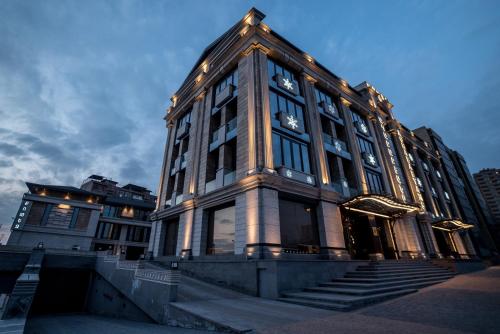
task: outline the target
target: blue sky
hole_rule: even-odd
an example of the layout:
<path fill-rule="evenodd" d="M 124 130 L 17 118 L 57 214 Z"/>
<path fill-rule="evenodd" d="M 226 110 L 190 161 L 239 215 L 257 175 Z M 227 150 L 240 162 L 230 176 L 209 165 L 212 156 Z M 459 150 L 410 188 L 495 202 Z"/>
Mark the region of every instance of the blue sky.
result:
<path fill-rule="evenodd" d="M 101 174 L 125 184 L 131 181 L 156 191 L 165 140 L 164 114 L 170 97 L 179 86 L 204 48 L 255 6 L 267 15 L 265 22 L 273 29 L 353 85 L 366 79 L 393 102 L 395 115 L 411 129 L 426 124 L 440 133 L 446 143 L 464 154 L 472 171 L 500 165 L 500 109 L 496 98 L 500 93 L 500 1 L 221 1 L 20 1 L 2 0 L 0 4 L 0 224 L 10 223 L 26 190 L 25 181 L 78 185 L 90 174 Z"/>

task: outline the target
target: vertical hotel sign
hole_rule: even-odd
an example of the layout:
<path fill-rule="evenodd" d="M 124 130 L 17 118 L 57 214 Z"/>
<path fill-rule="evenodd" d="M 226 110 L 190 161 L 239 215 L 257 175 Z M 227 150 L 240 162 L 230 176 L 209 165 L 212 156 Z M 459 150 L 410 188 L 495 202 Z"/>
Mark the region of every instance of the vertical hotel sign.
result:
<path fill-rule="evenodd" d="M 379 125 L 380 125 L 385 141 L 386 147 L 389 154 L 391 163 L 393 167 L 394 172 L 397 183 L 398 188 L 401 194 L 402 201 L 406 201 L 405 189 L 404 189 L 401 177 L 398 166 L 397 166 L 396 162 L 390 141 L 389 140 L 389 135 L 386 131 L 385 128 L 385 124 L 383 120 L 379 115 L 378 117 Z"/>
<path fill-rule="evenodd" d="M 416 193 L 420 204 L 421 212 L 425 212 L 425 203 L 421 194 L 420 189 L 418 182 L 419 180 L 416 176 L 410 162 L 409 154 L 407 150 L 401 134 L 399 129 L 398 128 L 397 133 L 398 137 L 400 141 L 402 149 L 403 150 L 407 165 L 411 175 L 411 177 L 415 185 Z"/>
<path fill-rule="evenodd" d="M 31 201 L 24 199 L 19 209 L 13 224 L 12 227 L 13 230 L 19 230 L 24 224 L 26 220 L 30 210 L 31 209 L 32 201 Z"/>

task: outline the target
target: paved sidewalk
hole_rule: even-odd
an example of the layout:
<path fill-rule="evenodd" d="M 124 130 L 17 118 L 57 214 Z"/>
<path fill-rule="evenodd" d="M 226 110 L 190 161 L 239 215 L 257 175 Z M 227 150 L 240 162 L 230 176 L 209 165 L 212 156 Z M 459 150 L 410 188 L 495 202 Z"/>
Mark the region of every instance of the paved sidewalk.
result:
<path fill-rule="evenodd" d="M 317 334 L 328 333 L 340 334 L 345 333 L 361 333 L 365 334 L 380 333 L 472 333 L 490 334 L 500 333 L 500 267 L 496 266 L 480 272 L 458 276 L 446 282 L 420 290 L 419 292 L 380 304 L 364 308 L 354 312 L 346 313 L 336 313 L 327 317 L 282 326 L 263 329 L 258 332 L 263 334 L 286 333 L 294 334 L 299 333 L 313 333 Z"/>
<path fill-rule="evenodd" d="M 198 334 L 206 334 L 211 332 L 164 326 L 151 323 L 138 322 L 121 319 L 91 315 L 51 315 L 47 316 L 35 317 L 28 320 L 26 327 L 25 334 L 90 334 L 94 333 L 101 334 Z"/>

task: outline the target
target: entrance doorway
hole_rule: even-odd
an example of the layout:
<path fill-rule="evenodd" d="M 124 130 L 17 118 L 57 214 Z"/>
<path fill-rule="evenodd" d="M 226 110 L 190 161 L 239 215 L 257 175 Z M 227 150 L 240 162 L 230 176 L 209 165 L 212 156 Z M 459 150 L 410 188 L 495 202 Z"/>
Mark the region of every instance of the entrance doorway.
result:
<path fill-rule="evenodd" d="M 382 247 L 383 254 L 385 259 L 398 259 L 397 249 L 393 228 L 391 220 L 379 217 L 375 217 L 375 221 L 377 226 L 379 236 Z"/>
<path fill-rule="evenodd" d="M 343 212 L 344 235 L 346 245 L 350 254 L 353 259 L 365 260 L 369 259 L 372 254 L 383 254 L 385 259 L 397 259 L 397 249 L 391 225 L 391 221 L 387 219 L 349 212 Z"/>
<path fill-rule="evenodd" d="M 163 255 L 168 256 L 175 256 L 177 247 L 177 240 L 179 224 L 179 218 L 174 219 L 165 221 L 164 226 L 166 229 L 164 243 L 164 251 Z"/>
<path fill-rule="evenodd" d="M 458 253 L 456 252 L 454 243 L 451 236 L 449 232 L 433 228 L 434 233 L 436 241 L 438 245 L 439 250 L 444 257 L 453 257 L 457 258 Z"/>
<path fill-rule="evenodd" d="M 345 216 L 344 223 L 344 229 L 347 247 L 350 254 L 353 259 L 357 259 L 364 260 L 369 259 L 369 254 L 374 253 L 373 240 L 373 233 L 367 216 L 353 215 Z"/>

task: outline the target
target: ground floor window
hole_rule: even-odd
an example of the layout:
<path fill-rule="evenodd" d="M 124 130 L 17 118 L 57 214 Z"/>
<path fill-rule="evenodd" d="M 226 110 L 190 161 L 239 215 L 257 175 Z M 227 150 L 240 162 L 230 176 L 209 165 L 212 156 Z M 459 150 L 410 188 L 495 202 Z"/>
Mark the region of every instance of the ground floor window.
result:
<path fill-rule="evenodd" d="M 208 213 L 208 231 L 207 250 L 207 254 L 234 254 L 235 236 L 235 207 L 233 203 L 232 205 L 210 209 Z"/>
<path fill-rule="evenodd" d="M 318 230 L 315 206 L 311 204 L 285 199 L 279 199 L 280 228 L 281 240 L 282 247 L 285 251 L 289 250 L 293 252 L 295 251 L 307 253 L 319 253 L 319 243 Z"/>
<path fill-rule="evenodd" d="M 168 256 L 172 256 L 176 255 L 177 243 L 179 224 L 179 218 L 168 220 L 163 222 L 163 228 L 165 228 L 164 247 L 163 251 L 163 255 Z"/>

